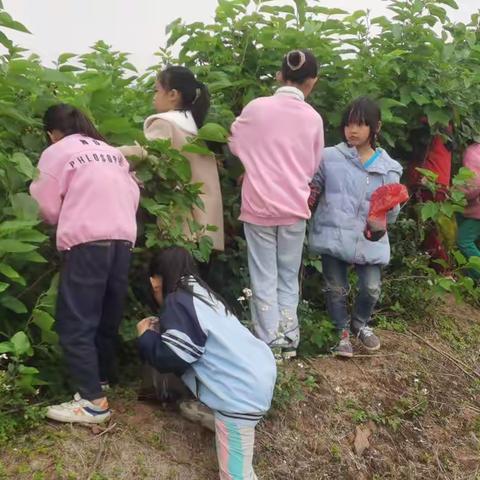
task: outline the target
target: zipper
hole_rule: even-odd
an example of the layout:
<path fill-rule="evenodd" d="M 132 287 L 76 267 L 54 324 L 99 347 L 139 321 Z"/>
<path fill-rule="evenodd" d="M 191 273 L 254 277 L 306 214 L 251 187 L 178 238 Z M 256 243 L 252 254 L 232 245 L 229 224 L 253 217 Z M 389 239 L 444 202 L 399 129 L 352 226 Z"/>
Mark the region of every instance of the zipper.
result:
<path fill-rule="evenodd" d="M 364 189 L 358 205 L 356 217 L 358 218 L 359 216 L 360 210 L 369 185 L 370 183 L 370 177 L 368 171 L 367 173 L 366 180 Z M 357 249 L 359 242 L 359 236 L 356 241 L 354 255 L 354 261 L 356 260 L 357 254 Z"/>

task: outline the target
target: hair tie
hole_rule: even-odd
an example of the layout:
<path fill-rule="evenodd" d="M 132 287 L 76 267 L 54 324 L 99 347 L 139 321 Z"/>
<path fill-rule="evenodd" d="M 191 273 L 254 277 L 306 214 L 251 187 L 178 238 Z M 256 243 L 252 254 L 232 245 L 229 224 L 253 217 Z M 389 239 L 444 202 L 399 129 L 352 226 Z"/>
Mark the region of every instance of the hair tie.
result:
<path fill-rule="evenodd" d="M 200 97 L 202 93 L 202 89 L 199 87 L 197 87 L 195 91 L 195 97 L 193 101 L 192 100 L 192 105 L 195 104 Z"/>
<path fill-rule="evenodd" d="M 295 50 L 288 52 L 286 56 L 286 61 L 288 66 L 292 71 L 296 71 L 303 67 L 306 61 L 306 57 L 304 52 L 300 50 Z M 295 54 L 293 53 L 298 53 L 300 58 L 299 64 L 296 66 L 292 65 L 290 61 L 290 55 Z"/>

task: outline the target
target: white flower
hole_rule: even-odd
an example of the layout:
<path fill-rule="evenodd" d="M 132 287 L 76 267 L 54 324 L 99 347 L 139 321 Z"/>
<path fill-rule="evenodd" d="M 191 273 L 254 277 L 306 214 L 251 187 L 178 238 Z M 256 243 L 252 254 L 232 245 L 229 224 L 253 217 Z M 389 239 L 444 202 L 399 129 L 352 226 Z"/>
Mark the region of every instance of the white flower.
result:
<path fill-rule="evenodd" d="M 237 299 L 238 302 L 242 302 L 245 301 L 245 297 L 243 296 L 241 296 L 238 298 Z"/>
<path fill-rule="evenodd" d="M 251 297 L 252 297 L 253 294 L 251 289 L 247 288 L 244 288 L 242 291 L 242 292 L 247 299 Z"/>
<path fill-rule="evenodd" d="M 0 355 L 0 360 L 7 360 L 8 358 L 7 354 L 5 353 L 4 353 Z"/>

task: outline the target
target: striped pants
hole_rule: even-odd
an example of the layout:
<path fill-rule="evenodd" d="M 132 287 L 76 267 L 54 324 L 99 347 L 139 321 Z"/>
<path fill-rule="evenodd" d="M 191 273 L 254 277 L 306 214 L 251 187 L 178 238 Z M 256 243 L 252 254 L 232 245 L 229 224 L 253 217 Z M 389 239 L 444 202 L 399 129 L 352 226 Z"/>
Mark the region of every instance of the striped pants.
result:
<path fill-rule="evenodd" d="M 258 480 L 252 465 L 255 436 L 255 428 L 260 418 L 253 420 L 240 419 L 228 417 L 215 411 L 215 420 L 216 444 L 220 476 L 220 480 Z"/>

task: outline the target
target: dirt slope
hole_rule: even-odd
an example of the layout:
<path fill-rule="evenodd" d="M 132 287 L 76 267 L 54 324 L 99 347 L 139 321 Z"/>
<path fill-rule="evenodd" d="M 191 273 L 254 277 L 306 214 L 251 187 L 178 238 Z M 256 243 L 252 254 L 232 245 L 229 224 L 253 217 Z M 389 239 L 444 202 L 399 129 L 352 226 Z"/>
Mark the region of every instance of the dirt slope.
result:
<path fill-rule="evenodd" d="M 256 454 L 256 471 L 261 480 L 380 479 L 411 479 L 480 480 L 480 378 L 475 376 L 474 369 L 480 365 L 480 316 L 478 311 L 466 305 L 453 305 L 442 307 L 433 324 L 415 327 L 415 332 L 444 354 L 440 354 L 418 337 L 408 332 L 380 331 L 384 349 L 376 356 L 361 355 L 347 362 L 332 358 L 300 359 L 281 369 L 276 407 L 259 429 Z M 112 402 L 116 414 L 107 431 L 51 424 L 47 424 L 28 438 L 23 437 L 0 453 L 0 478 L 46 480 L 60 479 L 97 480 L 149 479 L 170 480 L 212 480 L 217 478 L 213 434 L 180 418 L 176 412 L 136 402 L 134 390 L 116 392 Z M 461 362 L 462 372 L 447 355 Z"/>

